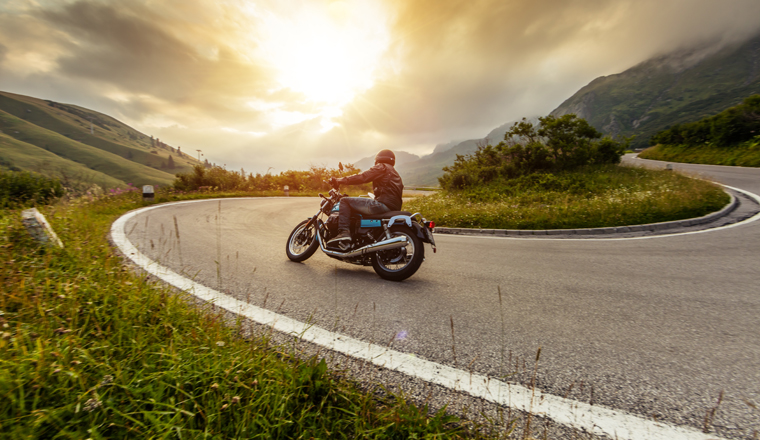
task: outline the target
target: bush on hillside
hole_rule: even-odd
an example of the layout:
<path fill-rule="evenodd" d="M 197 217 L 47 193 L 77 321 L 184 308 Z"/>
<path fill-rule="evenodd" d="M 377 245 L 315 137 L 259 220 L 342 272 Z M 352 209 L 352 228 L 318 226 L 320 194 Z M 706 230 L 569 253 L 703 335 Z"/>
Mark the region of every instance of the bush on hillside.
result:
<path fill-rule="evenodd" d="M 0 208 L 13 208 L 27 206 L 31 206 L 37 204 L 47 204 L 61 197 L 65 194 L 64 188 L 59 180 L 46 177 L 36 173 L 26 172 L 0 172 Z"/>
<path fill-rule="evenodd" d="M 650 138 L 650 145 L 684 145 L 690 147 L 702 146 L 708 144 L 719 147 L 730 147 L 751 140 L 760 133 L 760 95 L 754 95 L 745 99 L 742 104 L 730 108 L 718 114 L 695 122 L 676 125 L 668 129 L 659 132 Z"/>
<path fill-rule="evenodd" d="M 602 134 L 595 129 L 584 119 L 569 114 L 561 117 L 548 116 L 539 118 L 539 123 L 535 125 L 524 119 L 514 124 L 505 135 L 504 140 L 495 146 L 489 145 L 479 147 L 475 154 L 464 156 L 458 155 L 454 165 L 444 168 L 445 174 L 438 180 L 442 188 L 452 190 L 485 185 L 496 180 L 511 179 L 536 173 L 547 173 L 572 170 L 591 164 L 618 164 L 627 144 L 616 141 L 608 137 L 602 138 Z"/>

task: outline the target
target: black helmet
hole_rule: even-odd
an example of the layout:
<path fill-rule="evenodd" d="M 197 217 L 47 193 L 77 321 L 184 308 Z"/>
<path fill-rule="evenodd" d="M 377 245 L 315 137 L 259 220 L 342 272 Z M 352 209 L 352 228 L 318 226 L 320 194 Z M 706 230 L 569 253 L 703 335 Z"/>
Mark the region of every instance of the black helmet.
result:
<path fill-rule="evenodd" d="M 391 150 L 382 150 L 376 155 L 375 159 L 375 163 L 387 163 L 395 167 L 395 154 Z"/>

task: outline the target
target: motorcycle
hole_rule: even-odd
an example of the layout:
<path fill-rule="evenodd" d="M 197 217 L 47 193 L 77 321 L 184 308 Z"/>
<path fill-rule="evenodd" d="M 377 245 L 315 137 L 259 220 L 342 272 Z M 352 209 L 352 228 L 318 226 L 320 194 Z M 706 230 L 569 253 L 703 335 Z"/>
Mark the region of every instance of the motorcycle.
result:
<path fill-rule="evenodd" d="M 352 240 L 351 245 L 344 249 L 328 248 L 325 243 L 338 234 L 338 217 L 340 200 L 348 194 L 340 194 L 337 188 L 331 188 L 328 197 L 320 193 L 321 202 L 319 211 L 312 217 L 300 222 L 289 235 L 286 248 L 287 257 L 292 261 L 299 262 L 307 260 L 320 248 L 329 257 L 348 263 L 372 267 L 381 278 L 394 281 L 401 281 L 411 276 L 417 271 L 424 260 L 424 243 L 430 244 L 435 254 L 436 248 L 433 236 L 434 222 L 426 220 L 420 213 L 412 213 L 405 211 L 392 211 L 376 215 L 352 215 L 350 226 Z M 326 221 L 322 220 L 321 216 L 326 216 Z M 369 197 L 375 197 L 369 192 Z"/>

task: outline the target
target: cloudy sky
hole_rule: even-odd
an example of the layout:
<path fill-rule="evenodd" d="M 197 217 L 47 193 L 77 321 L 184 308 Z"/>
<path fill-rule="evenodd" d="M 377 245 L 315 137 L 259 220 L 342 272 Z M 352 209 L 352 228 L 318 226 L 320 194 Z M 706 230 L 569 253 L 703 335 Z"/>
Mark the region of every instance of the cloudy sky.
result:
<path fill-rule="evenodd" d="M 760 0 L 187 0 L 0 0 L 0 90 L 80 105 L 106 113 L 187 152 L 200 149 L 210 161 L 256 172 L 307 169 L 311 164 L 334 166 L 337 161 L 352 162 L 384 148 L 427 154 L 439 143 L 482 137 L 498 125 L 527 116 L 547 114 L 584 85 L 599 76 L 618 73 L 654 55 L 696 44 L 721 44 L 742 39 L 760 30 Z"/>

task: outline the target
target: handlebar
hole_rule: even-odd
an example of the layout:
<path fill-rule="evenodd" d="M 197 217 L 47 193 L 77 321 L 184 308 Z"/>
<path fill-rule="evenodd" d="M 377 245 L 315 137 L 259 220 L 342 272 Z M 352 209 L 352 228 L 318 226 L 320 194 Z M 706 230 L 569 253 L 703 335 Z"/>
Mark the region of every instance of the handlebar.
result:
<path fill-rule="evenodd" d="M 339 186 L 337 183 L 333 184 L 333 182 L 335 178 L 330 178 L 330 180 L 323 180 L 323 183 L 327 184 L 331 189 L 339 190 Z"/>

